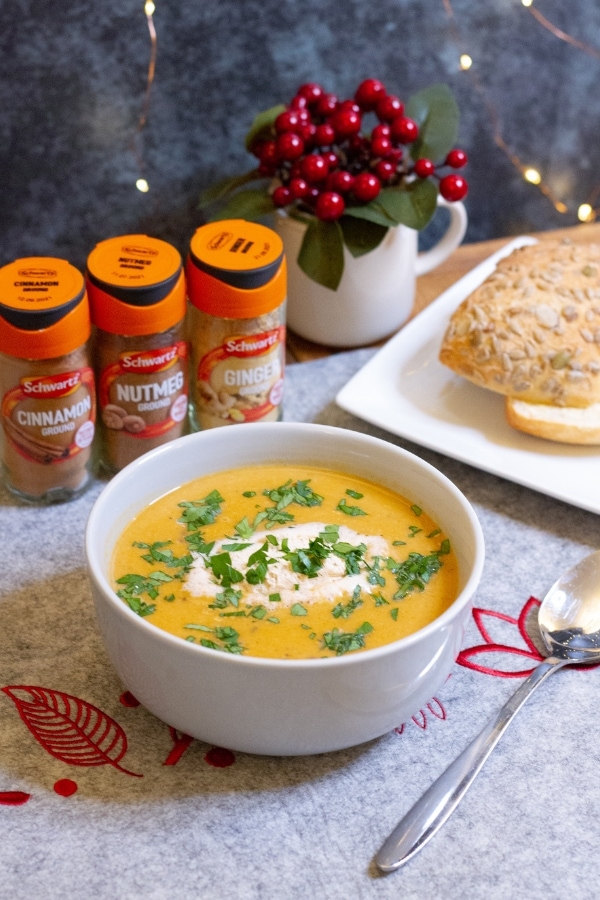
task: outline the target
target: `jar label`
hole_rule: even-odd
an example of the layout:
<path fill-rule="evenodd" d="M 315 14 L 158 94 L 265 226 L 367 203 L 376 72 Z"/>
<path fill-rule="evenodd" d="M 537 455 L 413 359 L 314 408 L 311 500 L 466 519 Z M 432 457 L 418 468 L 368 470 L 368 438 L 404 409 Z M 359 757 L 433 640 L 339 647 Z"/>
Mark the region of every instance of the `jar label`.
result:
<path fill-rule="evenodd" d="M 197 393 L 200 408 L 198 412 L 201 418 L 203 413 L 212 418 L 216 417 L 229 422 L 253 422 L 270 415 L 277 409 L 282 400 L 285 357 L 285 325 L 259 334 L 233 336 L 204 356 L 199 362 L 197 372 Z"/>
<path fill-rule="evenodd" d="M 141 351 L 125 351 L 119 354 L 119 359 L 101 371 L 99 382 L 99 399 L 102 421 L 106 428 L 116 431 L 121 431 L 140 439 L 154 438 L 165 434 L 186 418 L 188 403 L 188 348 L 185 340 L 165 347 Z"/>
<path fill-rule="evenodd" d="M 29 460 L 40 463 L 59 463 L 73 457 L 91 445 L 93 439 L 96 408 L 96 402 L 93 370 L 88 366 L 80 369 L 48 376 L 22 377 L 17 385 L 8 391 L 2 399 L 2 422 L 7 438 L 20 455 Z"/>

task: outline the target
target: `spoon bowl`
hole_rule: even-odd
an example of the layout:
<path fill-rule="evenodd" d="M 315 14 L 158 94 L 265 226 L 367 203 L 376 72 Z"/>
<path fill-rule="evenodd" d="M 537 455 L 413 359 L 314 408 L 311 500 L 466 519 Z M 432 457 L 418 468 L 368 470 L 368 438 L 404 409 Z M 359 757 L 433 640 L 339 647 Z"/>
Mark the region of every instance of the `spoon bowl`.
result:
<path fill-rule="evenodd" d="M 384 873 L 395 871 L 411 860 L 437 832 L 457 806 L 517 712 L 532 693 L 550 674 L 569 664 L 600 664 L 600 550 L 584 558 L 560 577 L 548 591 L 539 609 L 538 622 L 541 635 L 550 655 L 539 664 L 494 718 L 416 803 L 391 833 L 375 857 L 376 866 Z"/>

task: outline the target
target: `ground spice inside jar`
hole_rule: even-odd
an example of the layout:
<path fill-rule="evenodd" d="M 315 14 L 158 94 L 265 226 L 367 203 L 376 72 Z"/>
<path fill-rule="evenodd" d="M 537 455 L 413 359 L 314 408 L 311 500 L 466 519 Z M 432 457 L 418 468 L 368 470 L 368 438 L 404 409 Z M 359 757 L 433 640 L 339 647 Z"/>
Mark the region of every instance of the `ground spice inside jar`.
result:
<path fill-rule="evenodd" d="M 191 350 L 191 390 L 193 427 L 202 429 L 247 422 L 278 420 L 282 413 L 285 355 L 286 264 L 281 240 L 275 232 L 263 226 L 241 220 L 225 220 L 202 226 L 193 236 L 186 268 L 190 305 L 188 309 L 189 335 Z"/>
<path fill-rule="evenodd" d="M 65 260 L 46 257 L 19 259 L 0 269 L 0 395 L 2 422 L 2 458 L 7 488 L 24 500 L 44 504 L 72 499 L 89 485 L 96 406 L 94 378 L 88 345 L 90 322 L 88 303 L 83 275 Z"/>
<path fill-rule="evenodd" d="M 188 429 L 188 345 L 185 334 L 185 281 L 181 257 L 177 250 L 166 242 L 143 235 L 130 235 L 106 240 L 96 246 L 87 260 L 87 283 L 94 329 L 94 365 L 96 370 L 100 413 L 98 459 L 101 468 L 115 473 L 146 452 L 186 433 Z"/>

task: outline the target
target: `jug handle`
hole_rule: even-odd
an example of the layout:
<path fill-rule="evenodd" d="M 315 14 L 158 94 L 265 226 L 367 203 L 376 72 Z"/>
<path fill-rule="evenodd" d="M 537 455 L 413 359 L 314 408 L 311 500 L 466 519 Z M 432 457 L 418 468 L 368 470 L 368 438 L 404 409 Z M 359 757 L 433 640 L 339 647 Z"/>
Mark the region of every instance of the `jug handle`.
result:
<path fill-rule="evenodd" d="M 428 250 L 418 253 L 416 261 L 416 275 L 420 276 L 430 271 L 442 263 L 460 244 L 465 234 L 468 222 L 466 210 L 462 202 L 448 202 L 438 194 L 437 205 L 448 209 L 450 214 L 450 222 L 446 231 L 438 243 Z"/>

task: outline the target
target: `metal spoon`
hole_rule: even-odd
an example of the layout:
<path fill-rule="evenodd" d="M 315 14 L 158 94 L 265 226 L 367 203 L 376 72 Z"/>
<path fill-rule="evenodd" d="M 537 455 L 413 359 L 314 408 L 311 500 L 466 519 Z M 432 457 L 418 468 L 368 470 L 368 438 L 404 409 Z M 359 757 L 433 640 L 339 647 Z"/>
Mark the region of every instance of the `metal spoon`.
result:
<path fill-rule="evenodd" d="M 539 609 L 538 622 L 542 638 L 551 655 L 538 665 L 496 716 L 427 791 L 398 824 L 377 853 L 375 863 L 381 872 L 389 873 L 401 867 L 414 857 L 437 832 L 457 806 L 515 715 L 534 690 L 552 673 L 568 664 L 600 663 L 600 550 L 589 555 L 561 576 L 549 590 Z"/>

